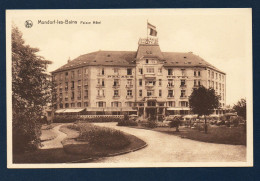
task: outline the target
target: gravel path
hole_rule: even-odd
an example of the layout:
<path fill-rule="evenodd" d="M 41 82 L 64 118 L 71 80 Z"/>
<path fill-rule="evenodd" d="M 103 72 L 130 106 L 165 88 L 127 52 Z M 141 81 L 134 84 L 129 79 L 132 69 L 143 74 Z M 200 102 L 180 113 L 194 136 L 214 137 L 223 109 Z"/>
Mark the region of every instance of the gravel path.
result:
<path fill-rule="evenodd" d="M 59 132 L 60 127 L 64 124 L 60 125 L 59 125 L 53 128 L 51 131 L 57 135 L 57 137 L 55 139 L 47 141 L 42 142 L 42 146 L 43 145 L 40 149 L 44 149 L 59 148 L 63 148 L 62 144 L 61 143 L 62 140 L 68 136 L 64 133 L 60 131 Z"/>
<path fill-rule="evenodd" d="M 144 129 L 138 129 L 126 127 L 122 127 L 116 126 L 116 123 L 95 123 L 96 125 L 103 126 L 120 130 L 127 133 L 134 135 L 141 139 L 145 141 L 148 145 L 147 147 L 138 151 L 129 153 L 128 154 L 111 157 L 101 158 L 95 161 L 97 162 L 108 163 L 142 162 L 231 162 L 246 161 L 246 147 L 241 145 L 231 145 L 208 143 L 202 142 L 186 139 L 181 138 L 177 136 Z"/>

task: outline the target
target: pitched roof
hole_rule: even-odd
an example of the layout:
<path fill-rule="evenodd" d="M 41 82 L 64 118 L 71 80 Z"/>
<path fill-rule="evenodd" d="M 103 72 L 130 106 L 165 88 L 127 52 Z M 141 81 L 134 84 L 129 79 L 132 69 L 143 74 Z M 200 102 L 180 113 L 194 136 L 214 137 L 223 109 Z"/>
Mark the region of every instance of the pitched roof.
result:
<path fill-rule="evenodd" d="M 69 62 L 63 66 L 52 72 L 53 73 L 80 67 L 85 66 L 103 66 L 101 65 L 110 66 L 135 66 L 135 60 L 142 58 L 151 57 L 155 57 L 163 61 L 164 61 L 164 66 L 169 67 L 192 67 L 196 66 L 201 67 L 208 67 L 220 72 L 225 73 L 210 64 L 200 57 L 190 52 L 189 53 L 171 52 L 161 52 L 159 46 L 140 45 L 138 48 L 138 51 L 98 51 L 79 56 L 79 57 Z M 149 51 L 153 53 L 149 55 Z"/>

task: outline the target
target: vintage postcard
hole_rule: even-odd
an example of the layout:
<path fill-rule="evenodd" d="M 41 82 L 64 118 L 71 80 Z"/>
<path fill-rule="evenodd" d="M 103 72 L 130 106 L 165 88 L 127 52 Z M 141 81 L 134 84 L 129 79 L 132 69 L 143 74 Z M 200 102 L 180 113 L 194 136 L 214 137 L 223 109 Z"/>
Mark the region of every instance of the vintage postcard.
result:
<path fill-rule="evenodd" d="M 253 139 L 252 38 L 252 8 L 243 9 L 168 9 L 62 10 L 6 10 L 7 91 L 7 168 L 71 168 L 158 167 L 253 167 Z"/>

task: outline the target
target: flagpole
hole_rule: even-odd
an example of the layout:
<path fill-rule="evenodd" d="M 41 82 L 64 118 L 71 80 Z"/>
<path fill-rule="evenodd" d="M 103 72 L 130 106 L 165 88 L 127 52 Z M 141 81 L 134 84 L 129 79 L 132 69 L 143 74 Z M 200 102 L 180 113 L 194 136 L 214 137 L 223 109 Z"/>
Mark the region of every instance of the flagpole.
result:
<path fill-rule="evenodd" d="M 147 41 L 148 39 L 148 18 L 147 20 Z"/>

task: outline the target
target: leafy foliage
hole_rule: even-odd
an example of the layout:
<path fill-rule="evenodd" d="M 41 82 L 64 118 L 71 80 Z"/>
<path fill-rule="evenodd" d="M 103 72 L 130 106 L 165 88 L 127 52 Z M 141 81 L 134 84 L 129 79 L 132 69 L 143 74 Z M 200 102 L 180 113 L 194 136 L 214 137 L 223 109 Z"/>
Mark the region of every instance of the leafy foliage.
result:
<path fill-rule="evenodd" d="M 205 119 L 205 133 L 207 133 L 206 115 L 209 115 L 213 113 L 215 108 L 216 109 L 219 108 L 220 103 L 219 102 L 220 97 L 215 94 L 215 90 L 211 88 L 208 89 L 203 86 L 201 86 L 197 89 L 194 89 L 190 97 L 189 98 L 189 104 L 191 109 L 194 114 L 198 114 L 198 116 L 200 116 L 204 115 Z"/>
<path fill-rule="evenodd" d="M 179 117 L 174 117 L 169 124 L 170 127 L 175 127 L 176 128 L 176 132 L 179 132 L 179 127 L 181 123 L 181 121 Z"/>
<path fill-rule="evenodd" d="M 219 106 L 219 95 L 218 97 L 215 93 L 215 90 L 211 88 L 208 89 L 202 86 L 201 85 L 198 89 L 194 89 L 190 97 L 189 96 L 189 101 L 190 107 L 192 111 L 194 114 L 198 114 L 200 116 L 205 115 L 209 115 L 213 113 L 215 108 L 216 110 Z"/>
<path fill-rule="evenodd" d="M 243 117 L 244 120 L 246 120 L 246 99 L 241 99 L 241 100 L 237 102 L 238 103 L 234 105 L 233 108 L 237 113 L 239 116 Z"/>
<path fill-rule="evenodd" d="M 21 152 L 33 148 L 37 148 L 40 142 L 39 138 L 40 134 L 40 127 L 39 123 L 42 113 L 42 109 L 50 99 L 50 95 L 49 88 L 50 84 L 49 77 L 46 73 L 46 65 L 52 63 L 35 54 L 40 50 L 35 48 L 31 48 L 29 45 L 25 45 L 22 37 L 22 33 L 18 29 L 17 27 L 13 27 L 12 30 L 12 101 L 13 123 L 13 146 L 14 152 Z"/>

